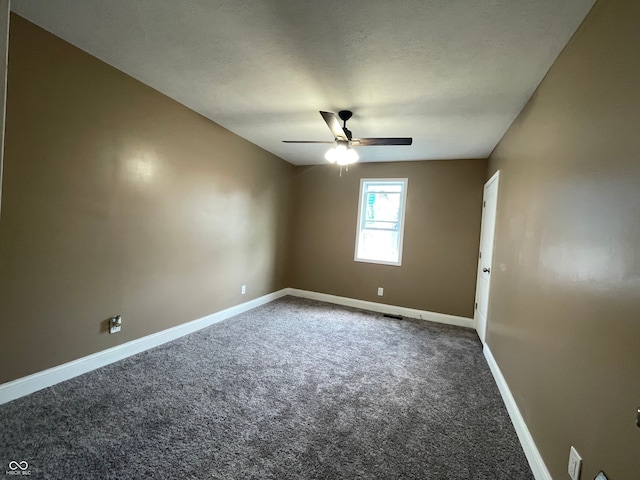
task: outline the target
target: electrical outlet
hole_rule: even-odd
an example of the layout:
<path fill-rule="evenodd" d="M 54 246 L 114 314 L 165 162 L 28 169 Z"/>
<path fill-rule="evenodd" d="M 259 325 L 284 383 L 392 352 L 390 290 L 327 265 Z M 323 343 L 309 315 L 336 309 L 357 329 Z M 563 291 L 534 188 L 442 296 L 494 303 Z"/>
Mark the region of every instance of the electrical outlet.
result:
<path fill-rule="evenodd" d="M 581 467 L 582 463 L 582 459 L 575 448 L 575 447 L 571 446 L 570 451 L 568 466 L 568 472 L 572 480 L 579 480 L 580 478 Z"/>
<path fill-rule="evenodd" d="M 242 285 L 241 289 L 241 293 L 242 295 L 246 294 L 246 285 Z"/>
<path fill-rule="evenodd" d="M 121 331 L 122 321 L 122 319 L 120 315 L 116 315 L 118 316 L 111 317 L 109 324 L 110 328 L 110 334 L 112 334 L 117 333 Z"/>
<path fill-rule="evenodd" d="M 383 291 L 384 291 L 383 287 L 378 287 L 377 291 L 377 295 L 379 296 L 383 296 Z"/>

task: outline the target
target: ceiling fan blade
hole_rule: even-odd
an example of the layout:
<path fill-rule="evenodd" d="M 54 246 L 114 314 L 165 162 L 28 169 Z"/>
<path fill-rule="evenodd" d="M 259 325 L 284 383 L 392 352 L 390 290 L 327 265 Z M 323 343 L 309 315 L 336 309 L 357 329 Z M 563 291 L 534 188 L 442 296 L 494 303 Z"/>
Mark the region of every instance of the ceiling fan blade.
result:
<path fill-rule="evenodd" d="M 346 133 L 340 125 L 340 122 L 338 118 L 334 113 L 330 112 L 320 111 L 320 113 L 334 136 L 334 138 L 338 138 L 347 141 L 349 140 Z"/>
<path fill-rule="evenodd" d="M 352 139 L 352 144 L 355 146 L 373 146 L 396 145 L 412 145 L 412 137 L 402 137 L 400 138 L 368 138 Z"/>
<path fill-rule="evenodd" d="M 309 144 L 332 144 L 335 142 L 331 141 L 283 141 L 283 143 L 290 143 Z"/>

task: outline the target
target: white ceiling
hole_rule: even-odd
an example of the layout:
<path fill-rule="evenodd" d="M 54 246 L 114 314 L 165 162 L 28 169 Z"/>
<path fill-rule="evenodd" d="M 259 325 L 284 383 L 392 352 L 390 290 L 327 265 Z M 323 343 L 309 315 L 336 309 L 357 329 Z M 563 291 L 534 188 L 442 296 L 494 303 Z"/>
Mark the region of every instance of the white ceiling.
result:
<path fill-rule="evenodd" d="M 355 137 L 412 136 L 413 146 L 359 147 L 360 161 L 390 161 L 487 157 L 513 121 L 591 7 L 595 0 L 253 0 L 183 0 L 12 0 L 13 11 L 295 165 L 322 164 L 327 145 L 286 145 L 280 140 L 332 140 L 332 135 L 317 111 L 354 110 L 354 116 L 348 124 Z"/>

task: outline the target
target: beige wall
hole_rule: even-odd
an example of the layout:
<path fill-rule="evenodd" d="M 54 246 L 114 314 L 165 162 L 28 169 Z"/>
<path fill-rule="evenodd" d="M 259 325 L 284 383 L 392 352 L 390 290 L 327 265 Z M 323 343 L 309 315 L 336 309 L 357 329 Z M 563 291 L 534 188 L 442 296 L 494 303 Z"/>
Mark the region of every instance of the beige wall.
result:
<path fill-rule="evenodd" d="M 129 341 L 205 315 L 287 286 L 285 276 L 292 166 L 107 65 L 14 15 L 11 19 L 7 125 L 0 238 L 0 310 L 1 314 L 0 383 Z M 121 334 L 107 334 L 104 319 L 122 313 L 124 324 Z M 239 295 L 242 282 L 248 285 L 247 296 Z"/>
<path fill-rule="evenodd" d="M 486 160 L 412 162 L 356 165 L 340 178 L 334 165 L 295 168 L 18 17 L 12 16 L 6 144 L 0 227 L 0 311 L 1 317 L 0 383 L 159 331 L 286 286 L 470 317 L 473 309 L 482 186 L 487 176 Z M 488 174 L 502 170 L 488 333 L 487 339 L 554 479 L 565 479 L 569 445 L 574 444 L 585 459 L 583 478 L 592 478 L 603 468 L 612 480 L 634 478 L 640 470 L 640 430 L 633 424 L 635 408 L 640 406 L 640 261 L 640 136 L 640 64 L 640 4 L 623 0 L 600 1 L 554 66 L 532 99 L 491 156 Z M 403 267 L 353 262 L 359 181 L 363 177 L 409 177 Z M 124 331 L 116 336 L 105 333 L 105 318 L 123 313 Z M 240 284 L 248 284 L 248 296 L 240 297 Z M 385 297 L 375 295 L 378 286 L 385 287 Z"/>
<path fill-rule="evenodd" d="M 640 479 L 640 429 L 635 426 L 635 409 L 640 406 L 640 111 L 640 2 L 624 0 L 599 1 L 490 158 L 490 174 L 501 169 L 497 231 L 487 340 L 554 479 L 565 479 L 570 444 L 576 447 L 584 459 L 582 479 L 593 479 L 601 468 L 614 480 Z"/>
<path fill-rule="evenodd" d="M 0 0 L 0 217 L 1 215 L 1 202 L 3 166 L 4 139 L 5 133 L 5 112 L 7 64 L 8 48 L 8 34 L 10 14 L 10 5 L 9 0 Z"/>
<path fill-rule="evenodd" d="M 355 164 L 340 178 L 337 166 L 329 165 L 296 168 L 294 205 L 295 211 L 292 239 L 291 286 L 313 291 L 467 317 L 473 316 L 482 195 L 487 166 L 486 160 L 435 161 Z M 408 178 L 407 203 L 402 267 L 382 265 L 354 261 L 359 188 L 361 178 Z M 384 297 L 377 296 L 377 287 L 384 287 Z"/>

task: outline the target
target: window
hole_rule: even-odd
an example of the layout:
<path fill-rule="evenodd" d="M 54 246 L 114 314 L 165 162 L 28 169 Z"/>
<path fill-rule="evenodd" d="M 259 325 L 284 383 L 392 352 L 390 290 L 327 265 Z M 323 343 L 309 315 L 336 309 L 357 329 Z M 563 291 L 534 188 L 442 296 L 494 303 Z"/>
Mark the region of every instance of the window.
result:
<path fill-rule="evenodd" d="M 401 266 L 407 183 L 406 179 L 361 179 L 356 242 L 355 261 Z"/>

